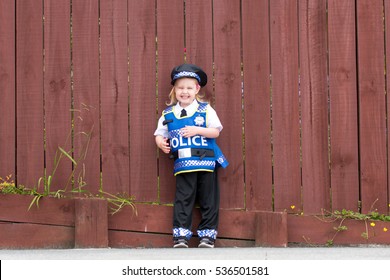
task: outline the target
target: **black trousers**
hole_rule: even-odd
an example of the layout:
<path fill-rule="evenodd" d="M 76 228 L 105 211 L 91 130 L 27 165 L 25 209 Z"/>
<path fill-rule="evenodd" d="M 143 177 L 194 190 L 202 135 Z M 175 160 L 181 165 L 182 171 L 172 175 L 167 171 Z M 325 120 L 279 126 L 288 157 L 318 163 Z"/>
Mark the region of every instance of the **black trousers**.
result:
<path fill-rule="evenodd" d="M 201 215 L 201 221 L 198 227 L 198 230 L 212 229 L 217 230 L 219 218 L 219 211 L 220 195 L 217 174 L 216 170 L 213 172 L 207 172 L 203 171 L 184 173 L 176 175 L 176 193 L 174 207 L 173 228 L 182 228 L 191 230 L 192 226 L 192 215 L 196 200 L 199 203 Z"/>

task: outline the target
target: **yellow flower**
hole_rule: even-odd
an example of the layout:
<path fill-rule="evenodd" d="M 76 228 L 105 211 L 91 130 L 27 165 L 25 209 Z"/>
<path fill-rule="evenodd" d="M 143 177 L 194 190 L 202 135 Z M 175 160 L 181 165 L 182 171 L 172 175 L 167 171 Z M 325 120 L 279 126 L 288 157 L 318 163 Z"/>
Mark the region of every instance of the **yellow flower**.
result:
<path fill-rule="evenodd" d="M 383 229 L 384 232 L 387 232 L 388 230 L 385 226 Z"/>
<path fill-rule="evenodd" d="M 290 206 L 292 210 L 295 209 L 295 205 L 292 205 Z"/>
<path fill-rule="evenodd" d="M 371 222 L 370 225 L 371 227 L 375 227 L 376 224 L 373 222 Z"/>

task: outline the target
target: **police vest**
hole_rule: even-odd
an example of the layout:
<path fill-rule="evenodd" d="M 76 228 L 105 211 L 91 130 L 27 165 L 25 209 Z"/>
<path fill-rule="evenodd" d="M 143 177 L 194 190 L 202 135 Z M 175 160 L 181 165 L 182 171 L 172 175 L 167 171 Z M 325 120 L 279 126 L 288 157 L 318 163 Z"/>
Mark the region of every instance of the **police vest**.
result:
<path fill-rule="evenodd" d="M 173 111 L 173 105 L 164 110 L 163 114 L 168 128 L 168 136 L 170 140 L 171 152 L 175 161 L 174 162 L 174 175 L 181 173 L 199 171 L 206 171 L 213 172 L 217 166 L 221 166 L 225 168 L 228 164 L 228 162 L 217 144 L 214 138 L 208 138 L 198 135 L 186 138 L 181 135 L 181 128 L 188 126 L 193 126 L 206 127 L 206 116 L 208 103 L 199 103 L 198 109 L 193 115 L 180 118 L 176 117 Z"/>

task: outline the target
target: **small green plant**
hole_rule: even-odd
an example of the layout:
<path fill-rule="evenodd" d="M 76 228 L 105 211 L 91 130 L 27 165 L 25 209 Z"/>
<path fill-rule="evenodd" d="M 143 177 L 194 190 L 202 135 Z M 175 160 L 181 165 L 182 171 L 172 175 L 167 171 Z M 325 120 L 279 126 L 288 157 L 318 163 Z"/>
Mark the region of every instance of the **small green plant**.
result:
<path fill-rule="evenodd" d="M 63 147 L 59 146 L 56 151 L 54 158 L 53 171 L 48 175 L 46 174 L 38 179 L 37 187 L 36 185 L 30 190 L 30 194 L 34 196 L 28 208 L 30 210 L 33 205 L 39 206 L 39 202 L 41 198 L 48 196 L 59 198 L 65 197 L 69 184 L 72 183 L 72 189 L 69 193 L 84 193 L 86 192 L 83 188 L 86 184 L 83 178 L 84 178 L 85 169 L 83 165 L 76 179 L 75 178 L 76 167 L 82 164 L 82 161 L 85 159 L 93 130 L 93 126 L 88 133 L 84 132 L 77 133 L 75 136 L 85 137 L 86 138 L 81 140 L 83 144 L 81 150 L 79 157 L 77 159 L 72 156 L 73 152 L 73 148 L 67 151 Z M 69 176 L 66 184 L 64 188 L 56 191 L 52 191 L 52 183 L 61 161 L 65 159 L 70 160 L 73 166 L 72 170 Z M 64 147 L 69 146 L 72 132 L 70 132 L 65 142 Z M 76 182 L 77 184 L 73 183 Z"/>
<path fill-rule="evenodd" d="M 3 188 L 8 186 L 11 185 L 13 186 L 14 185 L 14 181 L 12 179 L 12 174 L 11 174 L 7 176 L 6 176 L 4 180 L 1 176 L 0 179 L 0 189 L 4 189 Z"/>
<path fill-rule="evenodd" d="M 44 197 L 49 197 L 62 198 L 70 196 L 74 194 L 83 194 L 87 197 L 94 197 L 91 193 L 84 189 L 87 184 L 85 181 L 85 166 L 83 162 L 86 157 L 94 128 L 92 124 L 90 131 L 74 133 L 74 123 L 72 129 L 65 142 L 64 147 L 58 147 L 54 157 L 53 169 L 50 174 L 46 174 L 47 170 L 45 170 L 45 175 L 39 178 L 36 186 L 31 189 L 26 188 L 22 186 L 17 187 L 12 179 L 12 175 L 8 175 L 4 179 L 0 177 L 0 193 L 32 195 L 33 197 L 28 209 L 29 211 L 34 205 L 39 208 L 39 202 Z M 133 212 L 137 214 L 136 208 L 134 203 L 135 199 L 131 196 L 126 194 L 119 194 L 115 195 L 100 190 L 98 197 L 106 199 L 110 205 L 111 214 L 117 213 L 126 206 L 130 206 L 133 210 Z M 69 174 L 67 182 L 63 188 L 56 191 L 52 191 L 53 180 L 62 160 L 70 160 L 73 166 L 71 173 Z M 73 148 L 68 149 L 64 148 L 71 146 L 71 139 L 76 137 L 81 137 L 80 141 L 82 144 L 77 158 L 73 157 L 74 152 Z M 71 110 L 75 112 L 89 111 L 90 107 L 82 103 L 82 110 Z M 82 117 L 78 115 L 78 119 L 82 121 Z M 73 189 L 68 190 L 69 185 L 71 185 Z"/>
<path fill-rule="evenodd" d="M 39 207 L 39 201 L 44 197 L 66 198 L 70 195 L 64 191 L 66 190 L 58 190 L 54 192 L 50 192 L 46 187 L 43 192 L 39 192 L 38 188 L 29 189 L 22 186 L 16 186 L 14 182 L 9 179 L 13 176 L 9 175 L 4 179 L 0 176 L 0 193 L 5 194 L 12 194 L 29 195 L 34 196 L 30 203 L 28 209 L 29 210 L 34 206 Z M 91 193 L 84 191 L 85 196 L 90 198 L 97 197 L 104 199 L 106 199 L 110 206 L 111 213 L 109 214 L 113 215 L 117 213 L 127 206 L 131 207 L 134 213 L 137 215 L 137 211 L 136 206 L 134 202 L 135 198 L 125 193 L 121 193 L 116 195 L 105 192 L 101 190 L 97 196 L 93 196 Z M 43 178 L 40 178 L 38 185 L 42 185 Z M 72 190 L 70 194 L 77 192 L 78 194 L 78 190 Z"/>
<path fill-rule="evenodd" d="M 22 193 L 23 191 L 24 190 L 20 188 L 16 188 L 15 185 L 14 181 L 12 178 L 12 173 L 4 178 L 2 177 L 0 177 L 0 191 L 3 193 Z"/>
<path fill-rule="evenodd" d="M 114 195 L 106 192 L 100 191 L 101 197 L 107 200 L 111 205 L 110 208 L 112 216 L 113 215 L 119 212 L 122 208 L 126 206 L 130 206 L 135 214 L 137 215 L 137 211 L 136 207 L 134 203 L 134 197 L 129 195 L 125 193 Z"/>
<path fill-rule="evenodd" d="M 327 239 L 326 245 L 329 246 L 333 246 L 335 237 L 337 236 L 337 234 L 343 231 L 347 231 L 348 229 L 348 227 L 344 225 L 341 224 L 345 221 L 344 220 L 343 218 L 342 220 L 339 225 L 340 226 L 334 227 L 332 228 L 336 231 L 335 232 L 332 238 L 328 240 Z"/>
<path fill-rule="evenodd" d="M 326 245 L 331 247 L 334 243 L 334 240 L 339 233 L 343 231 L 347 231 L 348 227 L 343 224 L 347 220 L 358 220 L 364 222 L 364 230 L 361 234 L 362 238 L 367 240 L 370 238 L 369 231 L 369 227 L 375 228 L 376 224 L 375 221 L 381 221 L 390 222 L 390 216 L 383 214 L 381 214 L 375 211 L 371 211 L 366 214 L 361 213 L 350 210 L 342 209 L 344 210 L 336 210 L 331 213 L 325 213 L 322 217 L 318 217 L 321 221 L 331 222 L 340 221 L 338 226 L 333 228 L 336 231 L 331 239 L 327 240 Z M 383 227 L 383 231 L 386 232 L 388 231 L 387 227 Z"/>

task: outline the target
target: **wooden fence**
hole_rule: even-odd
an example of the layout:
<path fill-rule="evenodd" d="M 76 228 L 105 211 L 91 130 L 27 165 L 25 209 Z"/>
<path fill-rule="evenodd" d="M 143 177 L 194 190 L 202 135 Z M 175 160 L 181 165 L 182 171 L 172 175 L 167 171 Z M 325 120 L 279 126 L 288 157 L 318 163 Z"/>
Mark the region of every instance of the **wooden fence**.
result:
<path fill-rule="evenodd" d="M 230 167 L 219 172 L 221 187 L 221 208 L 232 210 L 302 213 L 308 215 L 343 209 L 364 212 L 373 210 L 389 214 L 389 102 L 387 91 L 390 81 L 386 68 L 390 61 L 390 1 L 375 0 L 87 0 L 0 0 L 0 176 L 13 175 L 17 183 L 30 187 L 36 186 L 39 178 L 54 173 L 52 189 L 64 189 L 73 170 L 76 178 L 75 186 L 87 184 L 83 188 L 95 193 L 100 189 L 112 194 L 127 193 L 135 196 L 137 201 L 163 205 L 172 203 L 174 191 L 171 160 L 156 149 L 153 133 L 170 91 L 170 72 L 173 66 L 185 62 L 198 64 L 208 73 L 210 81 L 204 90 L 222 121 L 224 128 L 218 141 L 230 163 Z M 59 147 L 71 152 L 74 158 L 79 160 L 77 166 L 64 157 L 56 169 L 54 160 Z"/>

